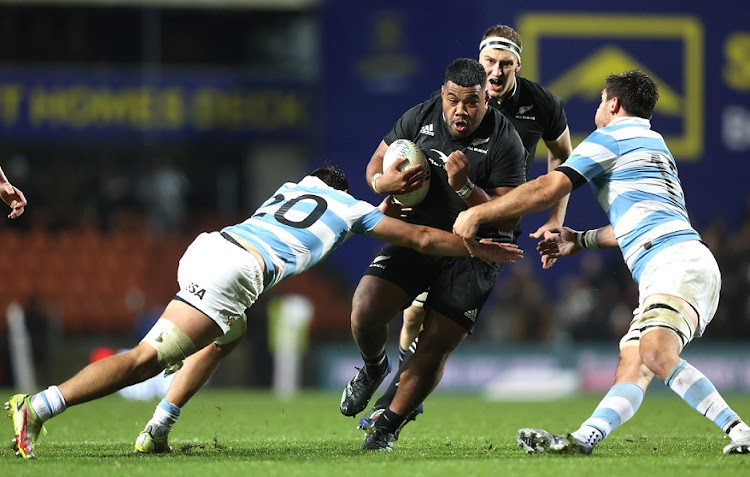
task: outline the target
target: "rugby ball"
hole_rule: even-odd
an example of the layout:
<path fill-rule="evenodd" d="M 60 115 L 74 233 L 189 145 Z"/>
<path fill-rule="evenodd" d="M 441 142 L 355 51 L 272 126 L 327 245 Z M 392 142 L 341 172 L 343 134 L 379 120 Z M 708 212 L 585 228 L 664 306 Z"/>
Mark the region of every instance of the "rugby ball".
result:
<path fill-rule="evenodd" d="M 430 169 L 428 161 L 424 153 L 414 142 L 404 139 L 399 139 L 390 144 L 384 155 L 383 164 L 383 171 L 387 170 L 397 159 L 402 158 L 408 159 L 408 161 L 403 163 L 399 169 L 402 172 L 418 165 L 421 164 L 425 172 L 425 180 L 423 184 L 420 188 L 408 193 L 399 195 L 394 195 L 395 199 L 402 204 L 409 206 L 414 206 L 422 202 L 428 193 L 430 186 Z"/>

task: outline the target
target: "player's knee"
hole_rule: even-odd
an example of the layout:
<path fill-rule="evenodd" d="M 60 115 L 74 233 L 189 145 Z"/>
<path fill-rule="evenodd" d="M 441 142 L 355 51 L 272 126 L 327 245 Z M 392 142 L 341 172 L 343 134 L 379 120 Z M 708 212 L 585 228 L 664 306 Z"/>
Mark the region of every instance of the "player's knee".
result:
<path fill-rule="evenodd" d="M 397 310 L 391 311 L 387 311 L 382 307 L 375 303 L 369 300 L 353 300 L 352 304 L 351 321 L 351 326 L 353 331 L 361 330 L 384 325 L 390 322 Z"/>
<path fill-rule="evenodd" d="M 645 367 L 651 372 L 661 379 L 663 380 L 674 366 L 675 361 L 679 361 L 679 356 L 672 352 L 658 347 L 647 346 L 645 347 L 641 347 L 641 358 Z"/>
<path fill-rule="evenodd" d="M 413 332 L 417 332 L 421 326 L 424 320 L 425 313 L 424 308 L 412 305 L 405 310 L 403 316 L 403 326 L 408 330 Z"/>
<path fill-rule="evenodd" d="M 162 318 L 158 320 L 154 326 L 144 338 L 143 341 L 155 349 L 158 363 L 162 369 L 167 370 L 167 374 L 175 372 L 182 366 L 184 359 L 191 355 L 197 350 L 192 340 L 183 331 L 168 320 Z"/>

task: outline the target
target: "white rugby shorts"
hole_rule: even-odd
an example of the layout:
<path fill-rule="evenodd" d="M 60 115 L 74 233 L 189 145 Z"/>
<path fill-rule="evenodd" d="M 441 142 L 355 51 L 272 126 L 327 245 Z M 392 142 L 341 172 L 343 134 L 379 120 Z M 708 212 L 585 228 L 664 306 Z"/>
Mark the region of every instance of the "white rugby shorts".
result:
<path fill-rule="evenodd" d="M 263 289 L 263 269 L 252 254 L 221 236 L 219 232 L 201 233 L 189 246 L 180 260 L 177 275 L 180 289 L 177 296 L 205 314 L 218 324 L 225 334 L 215 342 L 226 343 L 236 340 L 244 334 L 247 326 L 245 312 L 257 299 Z"/>
<path fill-rule="evenodd" d="M 633 312 L 636 317 L 640 315 L 645 298 L 656 293 L 672 295 L 684 299 L 698 311 L 699 321 L 694 337 L 700 337 L 717 310 L 721 286 L 721 274 L 717 263 L 709 248 L 699 241 L 685 241 L 668 247 L 659 253 L 648 263 L 641 276 L 639 287 L 639 307 Z"/>

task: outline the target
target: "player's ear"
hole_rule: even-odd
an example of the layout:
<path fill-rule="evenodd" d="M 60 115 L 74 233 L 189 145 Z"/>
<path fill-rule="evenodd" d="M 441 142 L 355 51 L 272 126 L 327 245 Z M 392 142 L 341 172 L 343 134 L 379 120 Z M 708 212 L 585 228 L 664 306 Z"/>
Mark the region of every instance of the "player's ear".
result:
<path fill-rule="evenodd" d="M 621 105 L 618 97 L 614 97 L 610 106 L 610 112 L 613 114 L 617 114 L 621 108 Z"/>
<path fill-rule="evenodd" d="M 520 59 L 519 59 L 517 64 L 515 68 L 515 72 L 517 73 L 521 69 L 522 65 L 522 63 Z"/>

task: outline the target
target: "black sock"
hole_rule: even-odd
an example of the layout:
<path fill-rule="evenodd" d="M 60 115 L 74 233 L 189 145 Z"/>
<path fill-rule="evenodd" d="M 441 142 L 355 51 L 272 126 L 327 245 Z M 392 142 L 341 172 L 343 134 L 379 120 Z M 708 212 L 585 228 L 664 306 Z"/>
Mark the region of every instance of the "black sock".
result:
<path fill-rule="evenodd" d="M 374 359 L 368 359 L 363 356 L 366 367 L 367 372 L 369 376 L 379 376 L 385 373 L 387 369 L 388 361 L 387 356 L 384 350 L 383 353 Z"/>
<path fill-rule="evenodd" d="M 386 409 L 383 413 L 375 422 L 375 427 L 382 428 L 388 432 L 395 433 L 404 422 L 405 418 L 400 416 L 393 412 L 389 409 Z"/>
<path fill-rule="evenodd" d="M 384 393 L 375 403 L 374 407 L 378 409 L 387 409 L 395 396 L 396 392 L 397 392 L 400 379 L 400 373 L 397 373 L 392 380 Z"/>
<path fill-rule="evenodd" d="M 405 350 L 399 346 L 399 362 L 398 373 L 393 378 L 385 392 L 375 403 L 374 407 L 378 409 L 387 409 L 395 396 L 396 392 L 397 392 L 400 380 L 400 375 L 406 362 L 413 356 L 418 341 L 417 337 L 409 347 L 409 349 Z"/>

